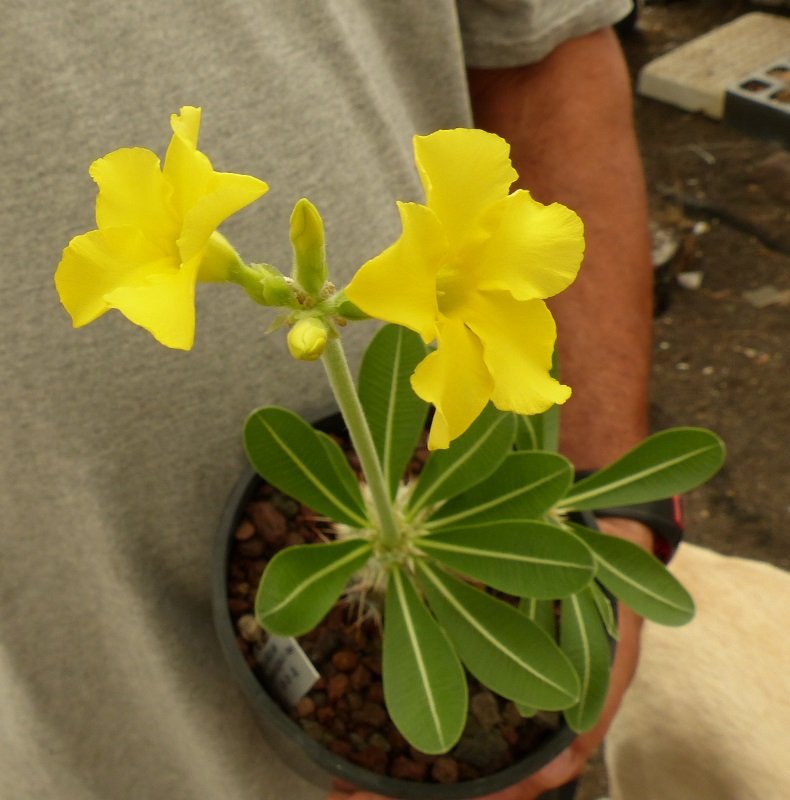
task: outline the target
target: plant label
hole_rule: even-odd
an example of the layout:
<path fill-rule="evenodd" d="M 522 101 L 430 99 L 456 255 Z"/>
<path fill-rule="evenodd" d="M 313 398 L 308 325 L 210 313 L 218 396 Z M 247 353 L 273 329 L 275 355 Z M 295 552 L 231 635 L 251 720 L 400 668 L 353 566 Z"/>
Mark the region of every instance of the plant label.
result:
<path fill-rule="evenodd" d="M 293 706 L 306 694 L 319 678 L 319 673 L 295 639 L 291 637 L 270 636 L 264 645 L 257 649 L 255 654 L 266 679 L 267 686 L 283 702 Z"/>

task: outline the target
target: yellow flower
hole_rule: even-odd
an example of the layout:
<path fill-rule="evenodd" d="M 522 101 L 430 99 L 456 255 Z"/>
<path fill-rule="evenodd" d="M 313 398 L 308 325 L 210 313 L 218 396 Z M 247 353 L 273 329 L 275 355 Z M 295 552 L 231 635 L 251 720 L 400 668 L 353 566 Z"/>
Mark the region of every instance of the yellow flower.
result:
<path fill-rule="evenodd" d="M 499 409 L 525 414 L 537 414 L 570 397 L 570 389 L 554 380 L 549 373 L 556 334 L 555 323 L 543 300 L 563 290 L 574 281 L 584 252 L 583 225 L 577 214 L 557 203 L 545 207 L 522 190 L 507 194 L 517 175 L 509 159 L 509 145 L 501 138 L 479 130 L 456 129 L 414 138 L 415 158 L 428 203 L 398 203 L 404 232 L 392 246 L 362 266 L 345 291 L 348 298 L 368 315 L 416 330 L 426 343 L 436 340 L 438 347 L 419 364 L 411 379 L 416 394 L 437 407 L 428 442 L 430 448 L 442 448 L 466 430 L 490 400 Z"/>
<path fill-rule="evenodd" d="M 196 281 L 224 280 L 239 256 L 216 229 L 223 220 L 264 194 L 269 186 L 252 176 L 215 172 L 208 158 L 197 149 L 201 109 L 187 106 L 171 117 L 172 137 L 162 169 L 157 155 L 144 148 L 123 148 L 115 151 L 91 164 L 90 175 L 100 188 L 96 204 L 97 229 L 73 238 L 65 250 L 55 276 L 56 289 L 76 328 L 86 325 L 113 307 L 167 346 L 187 350 L 193 346 L 195 323 L 194 293 Z"/>

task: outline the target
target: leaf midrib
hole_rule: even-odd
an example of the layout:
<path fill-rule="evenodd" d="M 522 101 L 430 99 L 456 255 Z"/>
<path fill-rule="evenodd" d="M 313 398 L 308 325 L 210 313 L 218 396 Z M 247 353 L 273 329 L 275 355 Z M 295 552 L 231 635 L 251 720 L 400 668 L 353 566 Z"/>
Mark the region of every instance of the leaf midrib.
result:
<path fill-rule="evenodd" d="M 479 451 L 490 439 L 499 426 L 507 418 L 503 416 L 495 418 L 492 425 L 488 428 L 484 435 L 480 436 L 474 445 L 467 450 L 463 457 L 456 460 L 431 485 L 422 496 L 418 498 L 418 502 L 411 508 L 411 513 L 414 514 L 424 507 L 430 500 L 431 496 L 436 494 L 437 489 L 445 483 Z"/>
<path fill-rule="evenodd" d="M 717 449 L 716 446 L 710 445 L 663 462 L 651 468 L 647 468 L 636 473 L 632 473 L 625 477 L 608 483 L 601 487 L 575 494 L 571 493 L 556 505 L 557 510 L 563 510 L 572 509 L 575 504 L 597 496 L 614 491 L 658 472 L 664 471 L 676 465 L 692 459 L 701 454 Z"/>
<path fill-rule="evenodd" d="M 638 590 L 640 592 L 654 599 L 661 605 L 684 613 L 688 611 L 687 607 L 672 602 L 662 595 L 658 594 L 619 570 L 596 551 L 594 551 L 594 556 L 608 571 L 612 573 L 624 582 Z"/>
<path fill-rule="evenodd" d="M 437 589 L 463 619 L 469 624 L 485 639 L 508 659 L 546 684 L 567 696 L 574 697 L 561 686 L 544 675 L 524 661 L 515 653 L 514 653 L 477 622 L 456 599 L 452 594 L 437 578 L 431 569 L 425 564 L 421 562 L 420 566 Z"/>
<path fill-rule="evenodd" d="M 414 656 L 424 692 L 436 734 L 442 748 L 446 748 L 446 741 L 442 731 L 440 719 L 433 694 L 429 689 L 430 683 L 429 678 L 418 642 L 411 614 L 405 596 L 402 584 L 403 579 L 399 570 L 393 570 L 392 575 L 394 579 L 403 616 L 404 623 Z"/>
<path fill-rule="evenodd" d="M 477 557 L 528 563 L 545 566 L 557 566 L 582 570 L 590 572 L 590 564 L 581 564 L 577 562 L 570 562 L 524 555 L 516 553 L 482 549 L 469 546 L 455 545 L 444 542 L 428 541 L 428 536 L 416 542 L 418 546 L 428 550 L 435 549 Z"/>
<path fill-rule="evenodd" d="M 303 594 L 314 584 L 334 572 L 339 571 L 348 563 L 358 558 L 362 553 L 364 549 L 370 549 L 370 544 L 366 547 L 356 548 L 347 555 L 333 561 L 323 568 L 317 571 L 310 577 L 298 584 L 291 593 L 281 600 L 278 604 L 261 616 L 262 621 L 270 618 L 280 612 L 285 607 L 294 602 L 294 599 Z M 359 543 L 364 545 L 367 543 L 361 542 Z"/>
<path fill-rule="evenodd" d="M 565 470 L 558 470 L 530 484 L 519 487 L 506 494 L 500 495 L 493 499 L 475 507 L 461 511 L 449 516 L 426 522 L 424 526 L 426 530 L 434 530 L 456 522 L 467 517 L 483 513 L 491 508 L 504 504 L 555 479 L 562 474 Z"/>
<path fill-rule="evenodd" d="M 397 395 L 398 379 L 402 349 L 403 332 L 398 329 L 397 343 L 391 373 L 391 379 L 389 391 L 389 401 L 387 405 L 387 415 L 385 423 L 385 431 L 384 450 L 382 458 L 384 467 L 384 478 L 386 487 L 391 487 L 391 467 L 393 433 L 395 414 L 395 402 Z"/>
<path fill-rule="evenodd" d="M 367 524 L 366 520 L 343 502 L 334 494 L 328 491 L 321 481 L 308 468 L 277 434 L 274 428 L 259 416 L 254 417 L 259 423 L 271 436 L 278 445 L 288 456 L 308 480 L 322 495 L 350 518 L 357 522 L 359 526 L 364 528 Z"/>

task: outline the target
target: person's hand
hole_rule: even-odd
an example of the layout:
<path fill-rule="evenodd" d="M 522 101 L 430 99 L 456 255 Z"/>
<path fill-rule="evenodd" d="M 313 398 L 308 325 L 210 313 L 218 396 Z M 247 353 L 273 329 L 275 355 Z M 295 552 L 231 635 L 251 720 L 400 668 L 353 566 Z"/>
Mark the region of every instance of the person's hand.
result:
<path fill-rule="evenodd" d="M 613 664 L 608 694 L 600 719 L 594 728 L 578 737 L 563 751 L 544 767 L 524 780 L 498 792 L 480 798 L 480 800 L 536 800 L 542 793 L 570 782 L 581 773 L 589 757 L 602 742 L 636 670 L 639 648 L 639 641 L 642 619 L 621 603 L 618 609 L 618 626 L 620 635 Z M 631 541 L 652 551 L 653 535 L 647 527 L 635 521 L 618 518 L 598 519 L 599 526 L 602 531 Z M 329 796 L 329 800 L 387 800 L 379 795 L 339 785 Z"/>

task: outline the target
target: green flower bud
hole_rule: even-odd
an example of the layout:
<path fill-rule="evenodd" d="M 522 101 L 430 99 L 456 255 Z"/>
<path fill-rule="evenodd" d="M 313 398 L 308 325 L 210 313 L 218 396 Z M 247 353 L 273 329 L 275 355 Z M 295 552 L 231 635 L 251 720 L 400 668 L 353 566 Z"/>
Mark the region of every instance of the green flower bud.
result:
<path fill-rule="evenodd" d="M 315 360 L 321 356 L 327 342 L 329 333 L 326 325 L 321 319 L 314 317 L 307 317 L 297 321 L 288 333 L 287 340 L 288 348 L 291 354 L 295 359 L 309 361 Z"/>
<path fill-rule="evenodd" d="M 297 284 L 309 295 L 317 298 L 327 279 L 327 269 L 325 251 L 323 222 L 316 208 L 309 200 L 302 198 L 296 203 L 290 219 L 290 238 L 294 253 L 294 261 L 293 276 Z"/>

